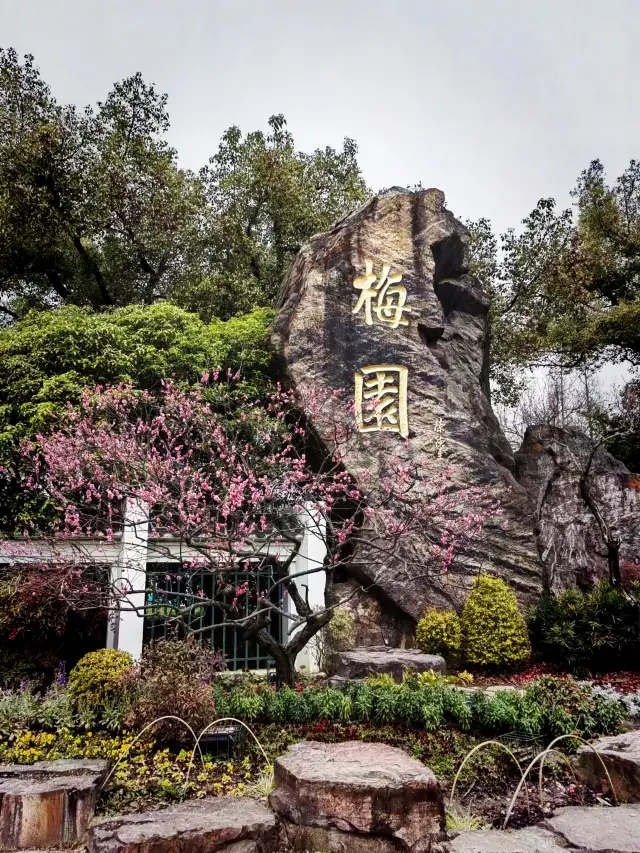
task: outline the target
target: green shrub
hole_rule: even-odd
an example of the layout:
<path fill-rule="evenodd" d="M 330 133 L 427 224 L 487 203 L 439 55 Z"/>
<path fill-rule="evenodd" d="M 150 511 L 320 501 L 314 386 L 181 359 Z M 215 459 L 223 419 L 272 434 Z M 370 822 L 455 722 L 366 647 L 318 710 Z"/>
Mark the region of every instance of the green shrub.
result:
<path fill-rule="evenodd" d="M 619 589 L 611 586 L 607 581 L 602 581 L 592 590 L 585 592 L 570 588 L 557 596 L 542 599 L 533 611 L 529 626 L 534 646 L 547 660 L 575 672 L 635 668 L 640 650 L 640 612 L 637 604 Z"/>
<path fill-rule="evenodd" d="M 432 654 L 439 654 L 445 657 L 454 656 L 460 652 L 462 640 L 460 620 L 455 611 L 443 610 L 432 608 L 427 610 L 417 624 L 416 633 L 416 643 L 422 651 Z"/>
<path fill-rule="evenodd" d="M 560 735 L 576 733 L 584 739 L 617 732 L 628 715 L 620 702 L 608 699 L 594 693 L 588 685 L 581 685 L 571 678 L 558 678 L 546 676 L 534 682 L 524 691 L 499 691 L 490 698 L 479 691 L 474 695 L 471 703 L 474 724 L 491 733 L 506 733 L 514 731 L 538 737 L 547 742 Z"/>
<path fill-rule="evenodd" d="M 130 654 L 123 651 L 111 649 L 101 649 L 85 655 L 70 672 L 68 682 L 69 690 L 80 710 L 91 710 L 119 704 L 123 694 L 123 678 L 133 667 L 133 660 Z"/>
<path fill-rule="evenodd" d="M 466 660 L 471 664 L 486 668 L 507 667 L 515 666 L 528 658 L 531 652 L 525 621 L 518 607 L 515 595 L 503 580 L 499 578 L 482 575 L 475 579 L 464 606 L 461 622 L 463 639 L 463 650 Z"/>
<path fill-rule="evenodd" d="M 332 619 L 316 634 L 315 642 L 316 661 L 319 669 L 327 674 L 332 674 L 333 661 L 334 655 L 338 652 L 350 649 L 355 645 L 355 622 L 353 614 L 345 608 L 336 607 L 333 613 Z"/>

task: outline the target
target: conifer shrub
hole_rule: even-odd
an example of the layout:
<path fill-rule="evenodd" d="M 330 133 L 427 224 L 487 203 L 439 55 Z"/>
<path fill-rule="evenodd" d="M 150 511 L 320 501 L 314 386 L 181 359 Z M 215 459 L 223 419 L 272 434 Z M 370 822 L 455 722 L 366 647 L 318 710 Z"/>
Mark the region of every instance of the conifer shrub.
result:
<path fill-rule="evenodd" d="M 461 649 L 462 635 L 460 620 L 457 613 L 454 611 L 429 608 L 419 621 L 416 630 L 416 642 L 419 648 L 426 653 L 442 655 L 446 658 L 458 655 Z"/>
<path fill-rule="evenodd" d="M 637 593 L 632 589 L 630 594 L 611 585 L 607 580 L 603 580 L 590 590 L 567 589 L 558 595 L 543 598 L 532 612 L 529 627 L 535 649 L 543 655 L 545 660 L 580 674 L 595 671 L 635 668 L 640 652 L 640 606 L 637 600 Z"/>
<path fill-rule="evenodd" d="M 485 575 L 481 575 L 475 579 L 464 606 L 461 620 L 463 652 L 466 660 L 470 664 L 489 669 L 514 667 L 529 657 L 531 652 L 526 623 L 519 609 L 515 595 L 502 579 Z"/>

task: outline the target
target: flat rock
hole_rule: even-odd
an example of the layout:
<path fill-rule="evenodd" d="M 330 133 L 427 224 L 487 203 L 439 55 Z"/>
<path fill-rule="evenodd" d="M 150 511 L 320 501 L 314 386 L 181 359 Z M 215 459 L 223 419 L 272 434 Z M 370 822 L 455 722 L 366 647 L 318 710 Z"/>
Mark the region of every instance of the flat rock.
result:
<path fill-rule="evenodd" d="M 417 649 L 401 649 L 384 646 L 372 646 L 336 653 L 333 665 L 336 676 L 351 679 L 361 679 L 371 675 L 386 673 L 390 674 L 398 681 L 402 680 L 403 672 L 410 668 L 419 672 L 434 671 L 446 674 L 446 662 L 441 656 L 424 653 Z"/>
<path fill-rule="evenodd" d="M 275 815 L 261 802 L 249 798 L 218 797 L 210 799 L 192 800 L 158 811 L 95 820 L 90 829 L 87 846 L 89 853 L 211 853 L 216 850 L 225 853 L 270 853 L 277 848 L 278 836 Z"/>
<path fill-rule="evenodd" d="M 618 799 L 623 802 L 640 803 L 640 729 L 618 735 L 603 737 L 592 742 L 591 748 L 584 746 L 578 750 L 574 763 L 579 776 L 590 785 L 608 791 L 609 783 L 601 763 L 592 750 L 596 750 L 603 760 L 609 773 Z"/>
<path fill-rule="evenodd" d="M 69 847 L 85 843 L 89 821 L 94 814 L 100 786 L 107 773 L 108 766 L 106 761 L 66 760 L 58 761 L 38 762 L 32 765 L 5 765 L 0 767 L 0 848 L 27 850 L 37 848 Z"/>
<path fill-rule="evenodd" d="M 423 531 L 409 532 L 393 543 L 393 554 L 380 525 L 364 520 L 349 569 L 404 618 L 418 620 L 428 606 L 459 605 L 480 566 L 507 579 L 523 603 L 537 599 L 543 590 L 543 573 L 535 539 L 533 511 L 528 495 L 513 477 L 514 455 L 491 407 L 489 388 L 489 299 L 480 282 L 469 273 L 469 231 L 446 209 L 444 193 L 434 188 L 412 193 L 395 187 L 375 197 L 336 224 L 329 232 L 313 237 L 299 252 L 281 290 L 272 338 L 284 383 L 299 393 L 315 432 L 328 448 L 336 445 L 344 464 L 373 510 L 388 506 L 384 482 L 402 464 L 419 473 L 411 494 L 415 500 L 433 501 L 433 487 L 447 471 L 451 476 L 449 494 L 460 496 L 451 513 L 434 523 L 434 537 L 448 528 L 461 503 L 469 503 L 470 490 L 488 485 L 501 501 L 502 521 L 486 524 L 483 535 L 469 541 L 459 553 L 454 584 L 447 580 Z M 390 417 L 368 411 L 363 386 L 389 380 L 394 394 L 377 397 L 383 406 L 397 393 L 399 405 L 393 404 Z M 364 414 L 359 423 L 349 414 L 361 402 Z M 400 377 L 406 377 L 406 425 L 402 419 L 405 409 Z M 362 441 L 352 440 L 355 428 L 363 432 Z M 341 429 L 347 417 L 353 429 Z M 318 412 L 311 400 L 323 402 Z"/>
<path fill-rule="evenodd" d="M 276 760 L 274 767 L 275 788 L 269 799 L 270 804 L 279 815 L 295 825 L 339 830 L 344 833 L 379 836 L 396 841 L 400 849 L 408 849 L 442 830 L 444 826 L 444 808 L 441 788 L 431 770 L 399 749 L 382 744 L 355 742 L 333 744 L 308 741 L 296 744 Z"/>
<path fill-rule="evenodd" d="M 551 831 L 557 836 L 570 848 L 576 848 L 584 853 L 640 853 L 640 805 L 629 804 L 616 807 L 566 807 L 558 810 L 553 817 L 543 822 L 542 827 Z"/>
<path fill-rule="evenodd" d="M 455 839 L 442 847 L 442 852 L 453 853 L 559 853 L 567 848 L 551 832 L 537 827 L 530 827 L 524 829 L 509 831 L 499 831 L 489 830 L 461 832 Z"/>

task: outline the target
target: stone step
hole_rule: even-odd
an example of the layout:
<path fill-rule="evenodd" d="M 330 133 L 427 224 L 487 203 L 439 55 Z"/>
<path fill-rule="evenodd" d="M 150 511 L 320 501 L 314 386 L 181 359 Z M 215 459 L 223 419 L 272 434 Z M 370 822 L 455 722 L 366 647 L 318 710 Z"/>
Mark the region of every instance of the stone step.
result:
<path fill-rule="evenodd" d="M 72 847 L 85 844 L 89 822 L 94 814 L 100 787 L 107 773 L 107 761 L 64 760 L 39 762 L 32 765 L 0 765 L 0 849 L 24 850 L 46 848 Z"/>
<path fill-rule="evenodd" d="M 640 853 L 640 804 L 629 804 L 616 807 L 568 807 L 559 809 L 555 815 L 537 826 L 513 831 L 498 831 L 494 830 L 461 832 L 453 840 L 432 846 L 431 853 L 557 853 L 573 851 L 577 853 Z"/>
<path fill-rule="evenodd" d="M 139 853 L 146 850 L 155 853 L 224 853 L 275 853 L 279 838 L 276 818 L 272 811 L 260 801 L 248 798 L 216 797 L 207 799 L 192 800 L 157 811 L 96 819 L 91 824 L 87 845 L 88 853 Z"/>

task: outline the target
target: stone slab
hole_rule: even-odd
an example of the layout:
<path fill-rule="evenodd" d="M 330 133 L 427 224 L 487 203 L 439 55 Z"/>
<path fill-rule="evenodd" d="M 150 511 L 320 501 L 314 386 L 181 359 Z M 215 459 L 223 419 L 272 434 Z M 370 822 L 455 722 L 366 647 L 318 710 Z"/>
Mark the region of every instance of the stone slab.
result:
<path fill-rule="evenodd" d="M 559 853 L 567 848 L 551 832 L 535 827 L 531 827 L 520 830 L 506 831 L 487 830 L 462 832 L 448 844 L 442 846 L 442 851 L 449 853 Z"/>
<path fill-rule="evenodd" d="M 602 765 L 593 751 L 595 749 L 602 758 L 609 772 L 617 797 L 620 801 L 636 803 L 640 802 L 640 731 L 636 730 L 613 736 L 602 737 L 592 742 L 593 749 L 585 746 L 578 750 L 574 763 L 579 777 L 592 786 L 607 791 L 610 786 Z"/>
<path fill-rule="evenodd" d="M 441 788 L 431 770 L 399 749 L 378 743 L 349 742 L 334 744 L 308 741 L 293 745 L 274 765 L 275 788 L 269 799 L 270 805 L 280 816 L 297 825 L 337 829 L 344 833 L 369 834 L 392 839 L 410 848 L 444 829 L 444 808 Z"/>
<path fill-rule="evenodd" d="M 94 814 L 100 786 L 106 775 L 108 766 L 106 761 L 66 760 L 62 761 L 38 762 L 30 766 L 18 765 L 7 765 L 0 767 L 0 848 L 28 850 L 35 848 L 72 847 L 85 842 L 89 823 Z"/>
<path fill-rule="evenodd" d="M 640 853 L 640 804 L 629 804 L 616 807 L 566 807 L 558 810 L 554 816 L 544 822 L 542 826 L 557 835 L 569 848 L 576 848 L 584 853 Z"/>
<path fill-rule="evenodd" d="M 158 811 L 104 818 L 94 821 L 90 829 L 87 845 L 88 853 L 214 853 L 271 853 L 277 849 L 278 835 L 275 814 L 260 801 L 248 798 L 217 797 L 208 799 L 192 800 Z"/>
<path fill-rule="evenodd" d="M 390 674 L 398 681 L 402 680 L 403 672 L 411 668 L 418 672 L 433 671 L 446 674 L 446 662 L 441 656 L 423 653 L 418 649 L 401 649 L 384 646 L 371 646 L 336 653 L 334 663 L 335 676 L 351 679 L 361 679 L 371 675 L 386 673 Z"/>

